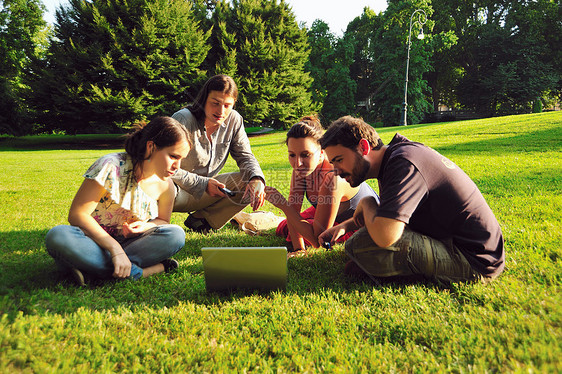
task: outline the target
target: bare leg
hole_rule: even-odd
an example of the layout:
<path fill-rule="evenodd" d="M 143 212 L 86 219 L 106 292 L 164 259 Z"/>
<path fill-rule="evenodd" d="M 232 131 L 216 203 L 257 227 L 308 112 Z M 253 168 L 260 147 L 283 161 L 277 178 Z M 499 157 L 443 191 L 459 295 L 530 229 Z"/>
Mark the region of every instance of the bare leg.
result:
<path fill-rule="evenodd" d="M 153 265 L 143 269 L 143 278 L 146 278 L 152 275 L 160 273 L 164 271 L 164 266 L 162 263 L 158 263 L 158 264 Z"/>

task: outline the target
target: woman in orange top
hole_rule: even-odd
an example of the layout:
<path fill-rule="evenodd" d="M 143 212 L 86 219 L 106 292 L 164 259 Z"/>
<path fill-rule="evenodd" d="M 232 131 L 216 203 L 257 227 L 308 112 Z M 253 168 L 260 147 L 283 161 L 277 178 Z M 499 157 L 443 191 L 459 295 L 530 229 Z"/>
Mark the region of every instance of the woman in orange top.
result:
<path fill-rule="evenodd" d="M 277 234 L 287 238 L 289 251 L 296 251 L 304 250 L 307 244 L 316 248 L 323 244 L 318 242 L 318 236 L 327 229 L 352 217 L 360 199 L 367 196 L 374 196 L 378 201 L 378 196 L 372 188 L 364 182 L 359 187 L 351 187 L 346 181 L 335 174 L 333 168 L 319 144 L 319 140 L 324 131 L 318 119 L 311 115 L 303 118 L 289 129 L 286 140 L 289 161 L 293 170 L 291 180 L 289 196 L 287 200 L 275 187 L 266 186 L 266 200 L 283 211 L 287 219 L 281 222 L 277 229 Z M 302 204 L 305 196 L 312 206 L 301 212 Z M 346 240 L 353 232 L 340 237 L 339 242 Z"/>

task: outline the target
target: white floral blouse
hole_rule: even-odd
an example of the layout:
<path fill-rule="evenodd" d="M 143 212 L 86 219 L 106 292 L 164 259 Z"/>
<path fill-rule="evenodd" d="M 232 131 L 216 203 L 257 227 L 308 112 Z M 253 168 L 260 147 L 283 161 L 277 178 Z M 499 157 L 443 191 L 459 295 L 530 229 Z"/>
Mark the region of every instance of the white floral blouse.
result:
<path fill-rule="evenodd" d="M 106 192 L 100 200 L 92 214 L 93 218 L 97 221 L 104 230 L 114 237 L 122 235 L 122 226 L 124 222 L 144 221 L 152 219 L 158 216 L 158 202 L 146 194 L 139 186 L 134 176 L 131 156 L 126 153 L 113 153 L 101 157 L 85 172 L 84 178 L 92 179 L 105 188 Z"/>

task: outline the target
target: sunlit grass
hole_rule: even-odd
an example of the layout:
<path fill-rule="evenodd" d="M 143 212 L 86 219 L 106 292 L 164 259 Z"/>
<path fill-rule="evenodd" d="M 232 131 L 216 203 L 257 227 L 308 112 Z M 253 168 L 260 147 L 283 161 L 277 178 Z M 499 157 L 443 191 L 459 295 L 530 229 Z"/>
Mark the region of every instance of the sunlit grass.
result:
<path fill-rule="evenodd" d="M 562 224 L 562 112 L 460 122 L 377 129 L 386 143 L 397 132 L 432 147 L 457 163 L 477 183 L 499 220 L 506 240 L 506 272 L 491 285 L 459 284 L 447 289 L 430 284 L 388 284 L 377 286 L 342 275 L 346 259 L 338 245 L 334 251 L 315 250 L 307 257 L 290 259 L 288 289 L 284 292 L 267 293 L 239 292 L 227 295 L 205 293 L 200 247 L 204 246 L 281 245 L 284 240 L 273 235 L 250 237 L 229 226 L 209 236 L 187 233 L 186 247 L 175 256 L 182 264 L 176 273 L 156 276 L 139 282 L 112 282 L 79 288 L 58 277 L 52 260 L 45 252 L 43 237 L 52 226 L 65 223 L 70 203 L 82 179 L 81 175 L 96 158 L 113 149 L 81 150 L 57 147 L 50 142 L 47 150 L 24 148 L 37 146 L 37 139 L 20 139 L 15 143 L 0 142 L 0 372 L 26 371 L 37 372 L 181 372 L 190 371 L 325 372 L 422 372 L 426 371 L 479 372 L 562 372 L 562 257 Z M 282 132 L 251 138 L 252 148 L 270 183 L 287 193 L 290 173 Z M 186 215 L 174 213 L 172 222 L 181 225 Z M 230 159 L 225 170 L 236 170 L 236 164 Z M 263 209 L 281 213 L 268 203 Z"/>

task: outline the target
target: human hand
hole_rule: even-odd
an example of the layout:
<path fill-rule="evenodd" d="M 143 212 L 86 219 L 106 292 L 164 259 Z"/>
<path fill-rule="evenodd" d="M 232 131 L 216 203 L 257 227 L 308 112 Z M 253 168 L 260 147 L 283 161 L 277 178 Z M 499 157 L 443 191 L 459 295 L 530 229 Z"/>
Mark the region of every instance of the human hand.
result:
<path fill-rule="evenodd" d="M 368 220 L 371 220 L 374 216 L 378 207 L 378 204 L 375 198 L 371 196 L 364 198 L 360 200 L 357 206 L 353 216 L 353 221 L 357 227 L 364 227 L 366 219 L 365 217 L 369 217 Z"/>
<path fill-rule="evenodd" d="M 116 254 L 112 254 L 112 262 L 114 266 L 114 270 L 113 274 L 112 274 L 114 278 L 126 278 L 130 276 L 131 270 L 132 265 L 126 253 L 122 250 Z"/>
<path fill-rule="evenodd" d="M 280 208 L 281 207 L 286 204 L 287 204 L 287 200 L 285 198 L 275 187 L 267 186 L 265 188 L 265 199 L 276 207 Z"/>
<path fill-rule="evenodd" d="M 364 212 L 364 204 L 362 204 L 363 200 L 360 200 L 353 215 L 353 220 L 355 224 L 357 227 L 361 227 L 365 226 L 364 217 L 363 210 Z"/>
<path fill-rule="evenodd" d="M 250 205 L 254 211 L 260 208 L 264 204 L 265 200 L 265 186 L 263 182 L 260 178 L 254 178 L 249 181 L 242 199 L 244 201 L 250 200 Z"/>
<path fill-rule="evenodd" d="M 149 229 L 155 226 L 153 223 L 142 221 L 137 221 L 130 223 L 124 222 L 122 226 L 122 233 L 125 238 L 130 238 L 135 237 L 143 233 Z"/>
<path fill-rule="evenodd" d="M 222 191 L 220 191 L 219 187 L 222 188 L 226 187 L 226 185 L 213 178 L 209 178 L 207 188 L 206 190 L 207 194 L 208 194 L 213 197 L 226 197 L 226 193 L 225 195 Z"/>
<path fill-rule="evenodd" d="M 318 242 L 322 244 L 323 246 L 323 243 L 330 243 L 330 246 L 334 245 L 334 244 L 340 237 L 344 235 L 346 231 L 344 227 L 343 227 L 341 223 L 340 225 L 333 226 L 330 228 L 321 233 L 318 237 Z"/>

